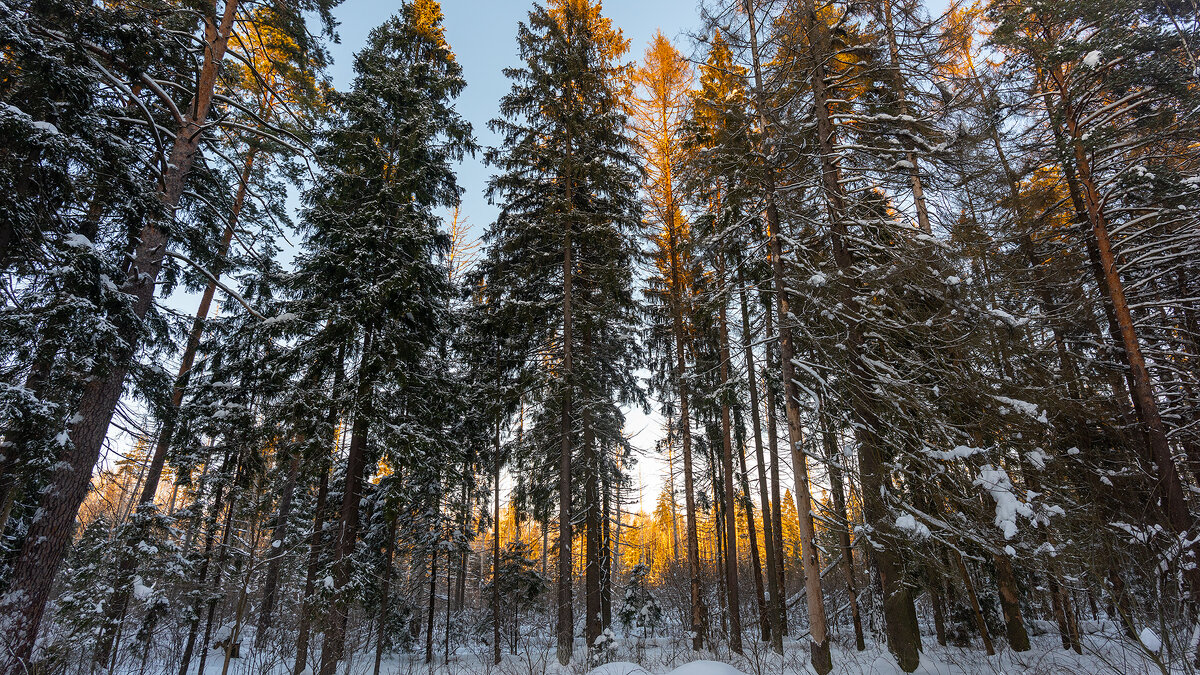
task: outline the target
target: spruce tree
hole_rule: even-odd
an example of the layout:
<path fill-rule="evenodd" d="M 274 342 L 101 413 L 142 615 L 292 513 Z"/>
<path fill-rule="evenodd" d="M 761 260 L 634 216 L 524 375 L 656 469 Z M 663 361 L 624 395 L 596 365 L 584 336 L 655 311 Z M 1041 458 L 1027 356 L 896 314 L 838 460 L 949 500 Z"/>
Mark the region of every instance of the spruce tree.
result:
<path fill-rule="evenodd" d="M 638 395 L 633 369 L 638 355 L 634 330 L 636 305 L 632 294 L 635 239 L 640 213 L 636 197 L 637 175 L 621 98 L 622 56 L 628 45 L 597 5 L 585 0 L 558 0 L 546 6 L 536 5 L 518 29 L 518 44 L 525 66 L 505 71 L 514 86 L 501 102 L 501 115 L 491 126 L 502 135 L 502 145 L 487 152 L 488 161 L 501 172 L 490 181 L 489 194 L 501 204 L 501 214 L 488 233 L 489 249 L 479 273 L 486 285 L 485 296 L 504 317 L 502 325 L 513 334 L 508 343 L 514 369 L 529 373 L 537 406 L 531 430 L 543 452 L 557 457 L 559 513 L 558 616 L 558 660 L 565 665 L 572 659 L 574 625 L 572 585 L 573 492 L 583 486 L 586 529 L 587 636 L 589 645 L 600 634 L 600 479 L 607 466 L 605 451 L 623 444 L 620 404 Z M 584 477 L 584 486 L 574 483 L 572 475 Z"/>
<path fill-rule="evenodd" d="M 450 246 L 435 210 L 457 205 L 459 192 L 451 164 L 474 150 L 470 127 L 452 107 L 465 82 L 444 36 L 440 6 L 433 0 L 420 0 L 404 6 L 398 15 L 374 30 L 355 60 L 356 79 L 351 91 L 331 95 L 332 116 L 318 152 L 326 181 L 306 194 L 304 224 L 308 234 L 295 276 L 300 296 L 294 313 L 318 328 L 296 347 L 317 360 L 344 353 L 349 387 L 343 409 L 351 430 L 337 537 L 333 557 L 333 614 L 327 626 L 319 673 L 332 673 L 343 653 L 348 608 L 358 585 L 353 564 L 360 526 L 359 505 L 366 480 L 375 473 L 380 457 L 379 439 L 388 437 L 390 425 L 401 421 L 406 413 L 435 411 L 436 367 L 430 356 L 442 345 L 449 318 L 449 279 L 442 261 Z"/>

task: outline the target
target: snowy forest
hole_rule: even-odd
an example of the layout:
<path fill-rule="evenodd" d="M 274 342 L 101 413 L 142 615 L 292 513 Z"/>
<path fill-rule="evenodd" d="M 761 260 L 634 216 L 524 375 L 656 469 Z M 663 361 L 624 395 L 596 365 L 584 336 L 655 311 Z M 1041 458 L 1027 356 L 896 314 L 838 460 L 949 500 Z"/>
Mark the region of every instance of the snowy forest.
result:
<path fill-rule="evenodd" d="M 0 674 L 208 675 L 902 673 L 1197 673 L 1200 658 L 1200 7 L 1192 0 L 710 0 L 695 5 L 692 31 L 633 45 L 597 0 L 523 0 L 501 32 L 519 64 L 508 68 L 487 144 L 461 108 L 467 82 L 438 0 L 398 0 L 354 52 L 352 83 L 336 88 L 329 74 L 338 0 L 0 0 Z M 486 165 L 487 221 L 464 209 L 463 161 Z M 629 417 L 654 421 L 649 448 L 633 443 Z"/>

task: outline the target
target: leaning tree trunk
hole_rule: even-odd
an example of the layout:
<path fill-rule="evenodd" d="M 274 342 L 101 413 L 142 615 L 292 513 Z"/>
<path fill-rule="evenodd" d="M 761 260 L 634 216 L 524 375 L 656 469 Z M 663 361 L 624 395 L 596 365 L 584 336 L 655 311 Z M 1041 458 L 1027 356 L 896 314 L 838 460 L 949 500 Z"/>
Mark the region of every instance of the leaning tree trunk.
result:
<path fill-rule="evenodd" d="M 1172 454 L 1158 406 L 1158 398 L 1144 358 L 1141 342 L 1118 268 L 1099 188 L 1092 175 L 1091 164 L 1083 141 L 1066 79 L 1059 67 L 1049 69 L 1060 100 L 1060 109 L 1047 111 L 1066 126 L 1067 135 L 1064 153 L 1071 152 L 1073 157 L 1064 157 L 1063 165 L 1074 172 L 1076 187 L 1072 191 L 1075 199 L 1082 199 L 1092 241 L 1098 254 L 1103 281 L 1101 289 L 1106 295 L 1105 300 L 1112 310 L 1128 367 L 1135 411 L 1147 436 L 1157 473 L 1158 486 L 1167 523 L 1177 535 L 1184 536 L 1190 533 L 1194 523 L 1184 495 L 1184 488 Z M 1191 602 L 1200 600 L 1200 566 L 1195 564 L 1196 546 L 1194 541 L 1186 554 L 1194 560 L 1184 571 Z"/>
<path fill-rule="evenodd" d="M 774 176 L 768 174 L 766 185 L 768 236 L 776 296 L 776 306 L 789 445 L 791 449 L 801 541 L 802 555 L 811 641 L 811 659 L 813 668 L 822 675 L 833 670 L 827 632 L 826 617 L 820 574 L 820 564 L 815 545 L 815 530 L 811 507 L 811 498 L 806 459 L 802 449 L 802 434 L 798 402 L 799 392 L 794 377 L 794 345 L 788 320 L 791 315 L 782 256 L 783 252 L 778 211 L 775 200 Z M 753 59 L 755 100 L 761 125 L 765 129 L 769 128 L 763 99 L 762 82 L 754 13 L 751 3 L 747 0 L 746 7 L 750 23 L 751 54 Z"/>
<path fill-rule="evenodd" d="M 133 320 L 122 321 L 116 328 L 125 348 L 115 355 L 113 367 L 96 372 L 84 389 L 66 443 L 39 503 L 40 518 L 33 520 L 10 576 L 8 588 L 0 608 L 9 618 L 4 639 L 8 647 L 0 664 L 0 675 L 16 675 L 27 670 L 55 576 L 64 558 L 74 530 L 76 515 L 88 492 L 92 474 L 121 394 L 140 331 L 138 323 L 147 313 L 153 301 L 157 278 L 162 268 L 168 243 L 168 229 L 158 222 L 150 220 L 139 232 L 128 277 L 121 290 L 132 298 Z M 179 122 L 169 159 L 162 173 L 161 201 L 168 212 L 177 208 L 199 147 L 213 97 L 219 69 L 234 22 L 238 0 L 227 0 L 219 25 L 213 16 L 206 15 L 203 61 L 191 108 Z"/>
<path fill-rule="evenodd" d="M 844 189 L 837 163 L 836 132 L 829 110 L 830 95 L 827 89 L 827 63 L 832 50 L 828 28 L 818 14 L 813 0 L 805 0 L 804 11 L 812 59 L 810 83 L 813 91 L 822 184 L 831 225 L 830 238 L 835 262 L 841 274 L 852 275 L 855 263 L 849 245 Z M 853 321 L 849 326 L 847 349 L 851 381 L 856 382 L 860 391 L 853 405 L 853 413 L 858 423 L 856 428 L 864 518 L 866 525 L 878 531 L 885 528 L 889 515 L 881 493 L 889 481 L 882 451 L 882 423 L 873 410 L 871 378 L 859 356 L 863 330 L 861 324 Z M 873 553 L 882 588 L 885 625 L 889 650 L 905 672 L 912 672 L 919 664 L 920 639 L 914 602 L 910 590 L 903 580 L 903 565 L 895 542 L 885 536 L 876 541 Z M 849 317 L 861 315 L 852 287 L 843 283 L 841 300 Z M 790 356 L 784 355 L 785 367 Z"/>

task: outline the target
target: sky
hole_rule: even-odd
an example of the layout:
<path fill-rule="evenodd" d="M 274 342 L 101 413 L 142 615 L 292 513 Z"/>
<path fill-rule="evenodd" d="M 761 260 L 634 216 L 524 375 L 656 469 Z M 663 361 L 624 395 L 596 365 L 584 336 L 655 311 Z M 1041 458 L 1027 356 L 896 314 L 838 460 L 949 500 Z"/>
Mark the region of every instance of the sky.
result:
<path fill-rule="evenodd" d="M 447 39 L 464 70 L 467 87 L 457 102 L 457 110 L 471 122 L 481 149 L 498 143 L 498 138 L 487 129 L 487 122 L 498 115 L 498 101 L 509 90 L 510 82 L 502 73 L 504 68 L 519 65 L 516 42 L 517 23 L 526 19 L 532 0 L 442 0 Z M 605 0 L 602 10 L 631 42 L 628 57 L 640 60 L 651 37 L 659 29 L 683 48 L 687 42 L 686 33 L 698 25 L 698 0 Z M 340 44 L 329 45 L 334 61 L 330 71 L 335 88 L 349 88 L 353 78 L 353 53 L 363 45 L 370 30 L 396 12 L 403 3 L 399 0 L 346 0 L 333 12 L 339 22 Z M 475 160 L 465 162 L 458 173 L 459 183 L 464 190 L 462 212 L 478 232 L 485 228 L 498 211 L 482 195 L 491 170 L 483 165 L 481 153 Z"/>
<path fill-rule="evenodd" d="M 526 19 L 532 0 L 442 0 L 446 37 L 463 68 L 467 86 L 455 107 L 472 125 L 481 149 L 497 144 L 500 140 L 487 129 L 487 122 L 498 115 L 498 102 L 511 86 L 502 69 L 519 64 L 516 42 L 517 23 Z M 659 29 L 685 53 L 692 51 L 687 34 L 699 26 L 698 0 L 604 0 L 603 11 L 631 42 L 627 59 L 640 60 L 652 36 Z M 397 11 L 402 1 L 347 0 L 334 11 L 341 43 L 329 45 L 333 63 L 329 71 L 335 88 L 347 89 L 353 81 L 353 53 L 363 45 L 370 30 Z M 654 454 L 654 443 L 661 435 L 661 421 L 657 414 L 645 415 L 639 410 L 627 410 L 626 430 L 635 448 L 642 450 L 636 469 L 646 511 L 652 508 L 664 479 L 665 463 Z M 461 211 L 478 237 L 499 211 L 483 195 L 491 170 L 482 163 L 482 152 L 474 159 L 468 159 L 459 167 L 458 180 L 464 190 Z"/>

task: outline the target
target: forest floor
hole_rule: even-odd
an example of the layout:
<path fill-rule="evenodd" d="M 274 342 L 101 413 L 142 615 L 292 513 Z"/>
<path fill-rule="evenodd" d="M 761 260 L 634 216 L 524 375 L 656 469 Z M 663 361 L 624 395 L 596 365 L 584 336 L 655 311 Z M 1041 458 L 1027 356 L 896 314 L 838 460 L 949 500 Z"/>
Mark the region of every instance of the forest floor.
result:
<path fill-rule="evenodd" d="M 685 637 L 669 637 L 642 639 L 618 637 L 604 664 L 590 670 L 580 657 L 567 666 L 559 666 L 554 655 L 552 634 L 535 632 L 522 639 L 514 653 L 506 645 L 500 665 L 491 665 L 491 647 L 482 643 L 458 648 L 447 661 L 440 652 L 432 664 L 425 664 L 423 652 L 384 657 L 380 675 L 787 675 L 810 673 L 806 643 L 793 639 L 786 642 L 783 656 L 773 653 L 765 643 L 747 639 L 742 656 L 732 655 L 720 645 L 718 654 L 692 652 Z M 1016 653 L 998 644 L 999 653 L 989 658 L 978 644 L 968 648 L 939 646 L 930 638 L 924 643 L 918 675 L 969 675 L 980 674 L 1013 675 L 1132 675 L 1193 672 L 1180 662 L 1180 668 L 1159 667 L 1142 646 L 1120 635 L 1112 624 L 1090 624 L 1082 655 L 1062 649 L 1056 632 L 1041 632 L 1036 625 L 1030 652 Z M 892 675 L 901 673 L 881 643 L 868 640 L 867 650 L 858 653 L 844 637 L 833 648 L 834 673 L 841 675 Z M 275 656 L 252 653 L 231 661 L 226 675 L 288 675 L 291 670 Z M 350 662 L 339 669 L 339 675 L 373 675 L 374 652 L 352 655 Z M 223 651 L 212 649 L 203 675 L 221 675 L 223 666 Z M 577 653 L 582 653 L 582 644 L 577 644 Z M 156 671 L 149 667 L 145 675 Z"/>

